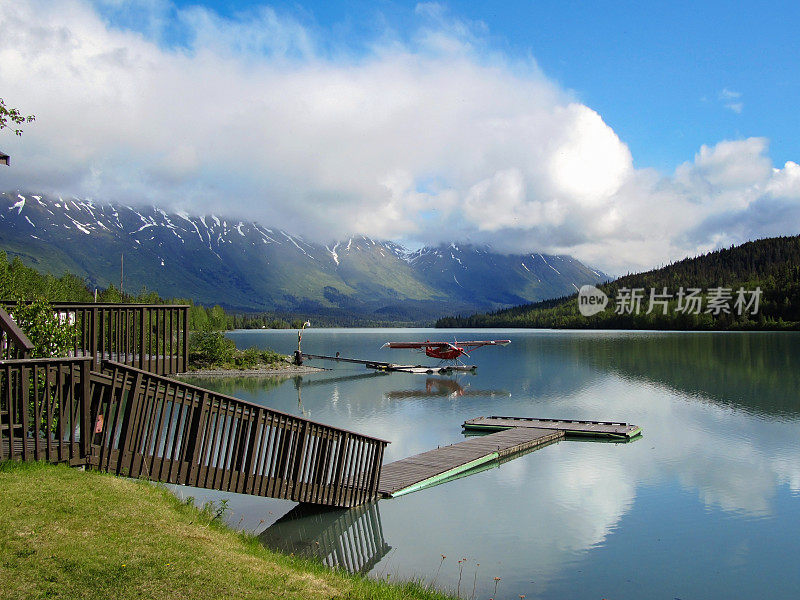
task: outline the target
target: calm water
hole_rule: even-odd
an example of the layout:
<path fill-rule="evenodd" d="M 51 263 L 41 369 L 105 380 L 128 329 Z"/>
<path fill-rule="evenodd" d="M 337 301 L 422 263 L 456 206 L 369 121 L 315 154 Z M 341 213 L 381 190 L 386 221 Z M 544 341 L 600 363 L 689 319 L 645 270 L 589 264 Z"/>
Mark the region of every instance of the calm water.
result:
<path fill-rule="evenodd" d="M 511 338 L 511 346 L 476 350 L 469 362 L 479 365 L 477 374 L 448 377 L 404 374 L 376 374 L 355 366 L 324 364 L 334 370 L 279 382 L 257 379 L 199 380 L 203 385 L 261 404 L 391 440 L 385 459 L 390 461 L 463 439 L 460 423 L 483 414 L 628 421 L 643 426 L 644 437 L 628 444 L 562 441 L 456 481 L 360 509 L 302 516 L 290 502 L 228 494 L 231 523 L 260 533 L 263 543 L 298 553 L 315 554 L 328 563 L 393 579 L 419 578 L 454 591 L 460 586 L 461 597 L 483 598 L 623 598 L 764 598 L 796 598 L 800 593 L 800 376 L 800 335 L 792 333 L 705 333 L 377 330 L 310 330 L 304 334 L 304 351 L 400 362 L 423 362 L 425 357 L 411 351 L 379 349 L 388 340 Z M 296 331 L 243 331 L 230 334 L 239 347 L 270 347 L 288 354 L 296 347 Z M 201 500 L 221 497 L 217 493 L 179 488 Z"/>

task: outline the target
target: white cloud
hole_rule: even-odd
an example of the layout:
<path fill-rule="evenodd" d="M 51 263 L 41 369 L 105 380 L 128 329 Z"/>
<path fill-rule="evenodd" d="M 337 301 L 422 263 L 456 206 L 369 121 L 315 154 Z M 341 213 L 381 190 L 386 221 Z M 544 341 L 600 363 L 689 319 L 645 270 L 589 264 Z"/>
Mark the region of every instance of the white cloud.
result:
<path fill-rule="evenodd" d="M 727 88 L 724 88 L 718 95 L 719 100 L 721 101 L 726 108 L 738 114 L 742 113 L 744 105 L 741 100 L 742 93 L 734 91 Z"/>
<path fill-rule="evenodd" d="M 795 233 L 800 193 L 796 163 L 773 170 L 765 139 L 753 138 L 703 146 L 695 157 L 668 176 L 634 167 L 629 149 L 597 113 L 548 80 L 533 61 L 515 61 L 491 51 L 485 43 L 486 26 L 452 18 L 440 5 L 426 4 L 417 8 L 418 29 L 404 41 L 390 30 L 377 32 L 366 53 L 356 57 L 347 49 L 331 49 L 321 33 L 265 7 L 230 20 L 198 7 L 180 10 L 163 0 L 153 0 L 137 17 L 141 33 L 106 23 L 92 5 L 80 0 L 55 3 L 32 0 L 0 3 L 0 88 L 8 102 L 38 116 L 21 139 L 3 138 L 4 150 L 14 156 L 14 168 L 0 172 L 0 188 L 13 186 L 198 211 L 218 211 L 285 228 L 324 241 L 354 233 L 432 243 L 457 239 L 492 243 L 498 250 L 567 252 L 611 272 L 651 266 L 765 232 Z M 133 19 L 118 0 L 102 0 L 104 14 L 113 13 L 116 25 Z M 171 24 L 185 44 L 160 44 Z M 747 227 L 754 212 L 759 214 L 758 227 Z"/>

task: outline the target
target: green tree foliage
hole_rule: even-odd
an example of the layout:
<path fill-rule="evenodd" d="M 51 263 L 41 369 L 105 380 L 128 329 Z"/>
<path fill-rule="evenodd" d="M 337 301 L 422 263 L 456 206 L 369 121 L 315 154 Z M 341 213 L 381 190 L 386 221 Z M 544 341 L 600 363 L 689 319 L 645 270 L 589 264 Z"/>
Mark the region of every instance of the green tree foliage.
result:
<path fill-rule="evenodd" d="M 6 106 L 4 99 L 0 98 L 0 130 L 4 129 L 8 129 L 14 132 L 15 135 L 20 136 L 22 135 L 22 130 L 20 126 L 26 123 L 32 122 L 36 119 L 34 115 L 23 115 L 18 109 Z"/>
<path fill-rule="evenodd" d="M 88 287 L 86 281 L 71 273 L 66 273 L 59 278 L 47 273 L 43 274 L 23 263 L 18 255 L 10 260 L 5 252 L 0 252 L 0 300 L 16 298 L 26 299 L 39 297 L 51 302 L 79 302 L 90 303 L 94 301 L 94 291 Z M 191 330 L 202 331 L 222 330 L 234 328 L 234 317 L 227 314 L 221 306 L 216 306 L 210 309 L 200 306 L 195 306 L 191 300 L 183 299 L 162 299 L 156 292 L 145 287 L 137 294 L 122 293 L 112 284 L 106 288 L 98 291 L 97 301 L 103 303 L 186 304 L 190 305 L 189 326 Z"/>
<path fill-rule="evenodd" d="M 469 328 L 492 327 L 616 329 L 726 330 L 731 329 L 800 329 L 800 236 L 764 239 L 686 259 L 662 268 L 636 274 L 627 275 L 600 287 L 609 298 L 609 305 L 604 312 L 587 318 L 579 314 L 576 295 L 520 306 L 485 314 L 441 318 L 436 327 L 464 327 Z M 752 291 L 759 287 L 762 291 L 758 314 L 754 315 L 747 312 L 713 315 L 705 312 L 690 314 L 675 311 L 677 300 L 671 300 L 665 316 L 660 310 L 645 315 L 647 301 L 640 314 L 614 314 L 614 303 L 621 289 L 642 288 L 647 295 L 651 289 L 675 294 L 680 288 L 701 288 L 704 292 L 703 307 L 707 300 L 707 290 L 718 287 L 731 288 L 734 292 L 740 288 Z"/>
<path fill-rule="evenodd" d="M 0 252 L 0 299 L 41 297 L 50 302 L 65 301 L 71 301 L 90 302 L 94 296 L 89 292 L 85 282 L 75 275 L 67 273 L 58 278 L 48 274 L 42 274 L 35 270 L 24 265 L 18 256 L 10 262 L 5 252 Z"/>
<path fill-rule="evenodd" d="M 34 346 L 31 358 L 66 357 L 73 346 L 77 333 L 77 328 L 75 324 L 69 322 L 67 316 L 55 313 L 52 306 L 43 298 L 39 297 L 29 303 L 19 302 L 12 310 L 11 315 Z"/>
<path fill-rule="evenodd" d="M 194 333 L 190 336 L 189 343 L 189 359 L 193 366 L 202 367 L 227 364 L 232 362 L 236 347 L 234 342 L 226 337 L 220 332 L 209 332 L 199 331 Z"/>

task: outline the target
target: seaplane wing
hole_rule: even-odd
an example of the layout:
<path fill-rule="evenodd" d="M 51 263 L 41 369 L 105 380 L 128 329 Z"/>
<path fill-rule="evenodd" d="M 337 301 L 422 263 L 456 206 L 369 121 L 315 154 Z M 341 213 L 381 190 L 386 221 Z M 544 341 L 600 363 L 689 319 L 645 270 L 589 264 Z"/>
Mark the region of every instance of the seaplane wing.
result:
<path fill-rule="evenodd" d="M 381 346 L 396 349 L 416 349 L 439 348 L 447 348 L 452 347 L 452 344 L 448 342 L 433 342 L 428 341 L 424 342 L 388 342 Z"/>
<path fill-rule="evenodd" d="M 458 346 L 467 348 L 476 348 L 484 346 L 504 346 L 509 344 L 512 342 L 509 340 L 488 340 L 486 341 L 471 341 L 457 342 Z"/>
<path fill-rule="evenodd" d="M 470 348 L 472 349 L 484 346 L 503 346 L 510 344 L 510 340 L 485 340 L 485 341 L 445 342 L 433 342 L 429 341 L 423 342 L 387 342 L 382 346 L 397 349 L 417 349 L 440 348 L 453 348 L 457 347 L 464 348 Z"/>
<path fill-rule="evenodd" d="M 418 349 L 423 351 L 429 357 L 443 360 L 447 360 L 460 362 L 459 357 L 464 356 L 470 357 L 469 351 L 484 346 L 509 344 L 511 340 L 493 340 L 460 342 L 454 341 L 453 343 L 440 341 L 435 343 L 428 340 L 424 342 L 387 342 L 383 347 L 399 349 Z"/>

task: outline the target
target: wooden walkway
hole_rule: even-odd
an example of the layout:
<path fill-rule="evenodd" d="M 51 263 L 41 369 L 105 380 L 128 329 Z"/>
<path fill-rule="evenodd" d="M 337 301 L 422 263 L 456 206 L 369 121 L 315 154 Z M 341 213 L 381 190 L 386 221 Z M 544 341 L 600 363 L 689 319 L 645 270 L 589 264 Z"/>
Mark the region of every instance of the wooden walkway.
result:
<path fill-rule="evenodd" d="M 480 417 L 464 421 L 463 428 L 468 429 L 490 431 L 499 431 L 514 428 L 529 428 L 553 430 L 561 431 L 568 435 L 579 435 L 586 436 L 629 439 L 641 434 L 641 427 L 632 424 L 616 422 L 590 421 L 555 419 L 543 419 L 516 417 L 506 417 L 493 416 L 489 417 Z"/>
<path fill-rule="evenodd" d="M 521 427 L 504 430 L 484 436 L 471 438 L 455 444 L 438 448 L 385 465 L 382 467 L 378 488 L 378 492 L 385 497 L 395 497 L 428 487 L 490 461 L 548 443 L 564 437 L 564 431 L 558 430 Z"/>
<path fill-rule="evenodd" d="M 393 363 L 350 358 L 338 356 L 319 355 L 303 353 L 298 356 L 296 352 L 296 361 L 298 357 L 301 365 L 304 359 L 323 360 L 360 364 L 367 368 L 385 372 L 403 372 L 417 374 L 432 374 L 437 373 L 444 374 L 456 371 L 462 372 L 469 372 L 477 370 L 477 366 L 473 365 L 448 365 L 436 366 L 414 365 L 406 365 Z"/>

